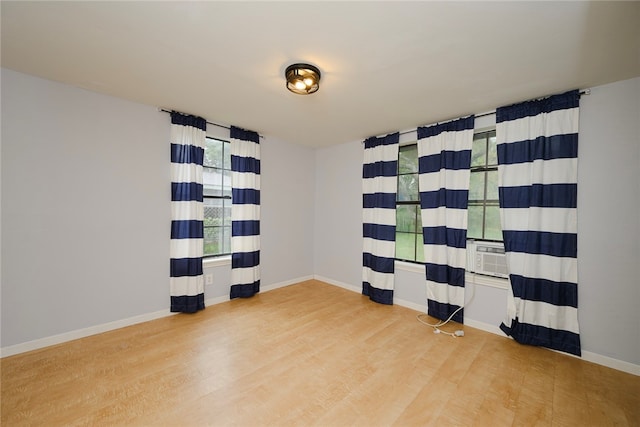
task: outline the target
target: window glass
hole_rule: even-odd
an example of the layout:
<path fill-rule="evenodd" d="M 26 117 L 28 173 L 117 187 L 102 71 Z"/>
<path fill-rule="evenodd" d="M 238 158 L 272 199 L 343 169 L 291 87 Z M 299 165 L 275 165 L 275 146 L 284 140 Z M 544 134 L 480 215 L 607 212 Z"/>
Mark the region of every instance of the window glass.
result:
<path fill-rule="evenodd" d="M 231 223 L 231 179 L 229 142 L 212 138 L 206 138 L 205 145 L 203 176 L 204 222 L 204 257 L 211 256 L 225 255 L 230 253 Z"/>
<path fill-rule="evenodd" d="M 396 215 L 396 258 L 407 261 L 424 262 L 422 231 L 419 200 L 418 179 L 418 163 L 417 144 L 400 147 L 398 161 L 398 185 Z"/>
<path fill-rule="evenodd" d="M 502 241 L 502 234 L 500 224 L 498 194 L 498 183 L 497 160 L 496 141 L 495 130 L 475 134 L 472 147 L 472 159 L 470 177 L 467 237 L 471 239 Z"/>

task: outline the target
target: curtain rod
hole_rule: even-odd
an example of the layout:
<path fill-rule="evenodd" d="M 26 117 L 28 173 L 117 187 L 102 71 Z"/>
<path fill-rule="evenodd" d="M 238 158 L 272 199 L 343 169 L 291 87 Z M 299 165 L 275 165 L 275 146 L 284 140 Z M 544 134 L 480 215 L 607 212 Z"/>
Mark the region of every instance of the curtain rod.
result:
<path fill-rule="evenodd" d="M 211 122 L 205 119 L 207 124 L 230 130 L 232 128 L 229 126 L 223 125 L 213 122 Z M 158 111 L 167 113 L 171 113 L 174 111 L 164 109 L 162 108 L 158 108 Z M 264 139 L 264 137 L 262 135 L 258 134 L 260 139 L 261 138 Z"/>
<path fill-rule="evenodd" d="M 490 111 L 478 114 L 474 114 L 475 118 L 483 117 L 493 115 L 497 112 L 496 111 L 495 109 Z M 590 89 L 579 90 L 579 96 L 586 95 L 590 95 L 591 91 Z M 399 132 L 399 135 L 410 134 L 408 133 L 416 132 L 417 128 L 415 129 Z M 543 99 L 548 97 L 544 96 L 546 97 L 534 98 L 528 101 L 537 100 Z M 450 120 L 444 120 L 446 121 L 436 122 L 437 123 L 444 123 Z M 430 126 L 428 125 L 423 125 L 426 126 Z M 523 101 L 523 102 L 527 102 L 527 101 Z M 419 126 L 417 127 L 421 127 L 423 126 Z"/>

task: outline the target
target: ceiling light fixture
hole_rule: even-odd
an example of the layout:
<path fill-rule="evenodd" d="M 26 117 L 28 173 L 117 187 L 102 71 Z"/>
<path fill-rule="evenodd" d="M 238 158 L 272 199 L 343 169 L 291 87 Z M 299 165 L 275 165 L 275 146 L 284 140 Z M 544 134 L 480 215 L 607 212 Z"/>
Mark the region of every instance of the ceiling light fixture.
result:
<path fill-rule="evenodd" d="M 305 95 L 315 93 L 319 88 L 319 83 L 321 76 L 320 70 L 316 67 L 312 65 L 303 63 L 296 63 L 287 67 L 285 72 L 286 84 L 287 89 L 294 93 Z"/>

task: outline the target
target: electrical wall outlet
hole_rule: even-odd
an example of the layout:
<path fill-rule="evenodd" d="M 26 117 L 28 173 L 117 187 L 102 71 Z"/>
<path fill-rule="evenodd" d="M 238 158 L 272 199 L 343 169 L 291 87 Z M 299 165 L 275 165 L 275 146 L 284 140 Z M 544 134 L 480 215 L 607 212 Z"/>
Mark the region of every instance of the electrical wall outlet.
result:
<path fill-rule="evenodd" d="M 205 277 L 205 284 L 208 285 L 212 285 L 213 283 L 213 274 L 206 274 Z"/>

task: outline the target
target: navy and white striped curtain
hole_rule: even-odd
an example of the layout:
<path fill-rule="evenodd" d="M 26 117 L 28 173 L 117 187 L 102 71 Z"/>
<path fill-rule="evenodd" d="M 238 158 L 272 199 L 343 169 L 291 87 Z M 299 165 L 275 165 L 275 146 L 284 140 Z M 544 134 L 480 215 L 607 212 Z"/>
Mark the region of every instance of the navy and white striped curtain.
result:
<path fill-rule="evenodd" d="M 260 149 L 258 133 L 231 126 L 230 135 L 232 199 L 232 235 L 231 240 L 232 262 L 230 298 L 245 297 L 250 297 L 259 292 L 260 287 Z"/>
<path fill-rule="evenodd" d="M 452 320 L 462 323 L 465 299 L 464 288 L 465 282 L 467 221 L 467 212 L 470 174 L 471 152 L 474 128 L 474 116 L 418 129 L 419 186 L 427 285 L 427 299 L 428 315 L 444 321 L 453 315 Z"/>
<path fill-rule="evenodd" d="M 171 112 L 171 147 L 171 213 L 172 211 L 170 250 L 170 292 L 172 312 L 195 312 L 204 308 L 204 285 L 202 264 L 203 252 L 203 230 L 204 226 L 203 187 L 202 182 L 204 149 L 206 130 L 206 122 L 203 118 Z"/>
<path fill-rule="evenodd" d="M 581 354 L 577 312 L 577 171 L 579 104 L 579 91 L 572 92 L 496 109 L 496 126 L 500 211 L 507 262 L 511 284 L 509 295 L 507 318 L 500 327 L 505 333 L 521 343 L 542 346 L 577 355 Z"/>
<path fill-rule="evenodd" d="M 394 133 L 381 138 L 371 137 L 364 141 L 363 177 L 363 283 L 362 294 L 368 296 L 373 301 L 383 304 L 393 304 L 396 219 L 396 204 L 399 138 L 399 133 Z"/>

